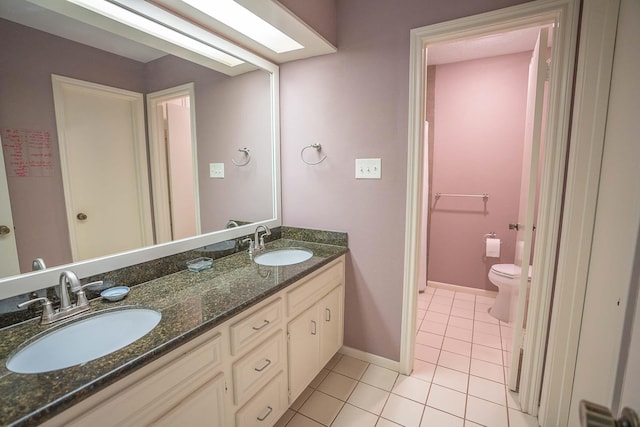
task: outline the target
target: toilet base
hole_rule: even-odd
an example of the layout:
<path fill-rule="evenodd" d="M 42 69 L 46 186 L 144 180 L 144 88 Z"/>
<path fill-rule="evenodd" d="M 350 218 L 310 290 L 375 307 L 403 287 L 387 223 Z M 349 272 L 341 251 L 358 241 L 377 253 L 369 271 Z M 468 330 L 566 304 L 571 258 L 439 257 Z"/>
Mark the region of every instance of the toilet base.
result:
<path fill-rule="evenodd" d="M 493 305 L 488 311 L 493 317 L 504 322 L 509 322 L 510 314 L 510 304 L 512 291 L 506 286 L 500 286 L 499 290 Z"/>

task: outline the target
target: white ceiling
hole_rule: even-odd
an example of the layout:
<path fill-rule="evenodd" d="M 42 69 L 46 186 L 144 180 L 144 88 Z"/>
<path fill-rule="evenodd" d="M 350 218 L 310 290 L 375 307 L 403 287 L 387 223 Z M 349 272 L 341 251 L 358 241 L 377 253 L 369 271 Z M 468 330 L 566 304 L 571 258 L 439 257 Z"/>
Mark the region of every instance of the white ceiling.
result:
<path fill-rule="evenodd" d="M 437 65 L 516 53 L 528 51 L 532 51 L 535 45 L 538 33 L 539 27 L 534 27 L 514 31 L 477 38 L 446 43 L 427 45 L 427 61 L 428 65 Z M 551 44 L 551 36 L 549 39 L 549 47 Z"/>

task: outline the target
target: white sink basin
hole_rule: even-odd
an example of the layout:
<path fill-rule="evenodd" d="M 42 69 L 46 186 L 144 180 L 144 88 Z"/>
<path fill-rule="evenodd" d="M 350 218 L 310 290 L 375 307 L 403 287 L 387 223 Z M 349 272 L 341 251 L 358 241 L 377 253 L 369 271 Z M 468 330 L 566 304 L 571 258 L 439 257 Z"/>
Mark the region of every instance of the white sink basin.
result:
<path fill-rule="evenodd" d="M 37 336 L 9 358 L 6 365 L 9 370 L 18 373 L 43 373 L 82 364 L 106 355 L 126 346 L 141 338 L 154 328 L 161 321 L 161 313 L 153 310 L 140 308 L 131 308 L 105 312 L 70 323 L 66 324 Z"/>
<path fill-rule="evenodd" d="M 285 249 L 279 249 L 263 253 L 255 257 L 254 261 L 258 264 L 266 266 L 285 266 L 300 263 L 307 260 L 313 256 L 313 253 L 309 250 L 297 248 L 289 248 Z"/>

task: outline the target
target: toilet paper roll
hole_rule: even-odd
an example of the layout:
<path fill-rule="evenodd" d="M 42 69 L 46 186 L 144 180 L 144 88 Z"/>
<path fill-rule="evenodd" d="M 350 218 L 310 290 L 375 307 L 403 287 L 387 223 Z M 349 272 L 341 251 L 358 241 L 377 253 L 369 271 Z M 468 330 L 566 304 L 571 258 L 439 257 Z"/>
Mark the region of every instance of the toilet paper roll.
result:
<path fill-rule="evenodd" d="M 500 239 L 492 238 L 487 238 L 486 241 L 486 257 L 493 257 L 497 258 L 500 257 L 500 249 L 501 241 Z"/>

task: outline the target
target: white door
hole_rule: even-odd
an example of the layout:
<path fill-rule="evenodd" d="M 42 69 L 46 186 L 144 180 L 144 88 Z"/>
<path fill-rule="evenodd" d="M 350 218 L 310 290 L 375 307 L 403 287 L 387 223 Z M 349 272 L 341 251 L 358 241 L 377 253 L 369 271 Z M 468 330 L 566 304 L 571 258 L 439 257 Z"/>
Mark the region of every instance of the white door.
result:
<path fill-rule="evenodd" d="M 515 313 L 515 319 L 509 319 L 513 332 L 511 354 L 512 352 L 511 368 L 509 376 L 509 388 L 517 391 L 518 383 L 518 374 L 520 366 L 520 351 L 522 347 L 524 328 L 524 318 L 527 300 L 528 272 L 531 255 L 534 224 L 536 192 L 543 117 L 544 95 L 544 86 L 547 76 L 547 51 L 548 29 L 544 28 L 539 31 L 538 39 L 530 61 L 525 130 L 519 209 L 517 229 L 515 264 L 521 267 L 521 275 L 518 295 L 517 299 L 512 300 L 512 309 L 509 313 Z"/>
<path fill-rule="evenodd" d="M 61 159 L 61 166 L 73 260 L 78 261 L 143 247 L 153 243 L 150 202 L 144 129 L 143 98 L 141 94 L 101 85 L 52 75 L 56 118 Z"/>
<path fill-rule="evenodd" d="M 170 102 L 166 103 L 167 147 L 167 154 L 171 215 L 172 239 L 180 239 L 195 236 L 198 232 L 196 220 L 196 201 L 194 181 L 194 166 L 192 148 L 191 123 L 191 116 L 188 97 L 183 104 Z"/>
<path fill-rule="evenodd" d="M 3 152 L 0 140 L 0 277 L 15 275 L 20 273 L 19 268 L 16 242 L 10 202 L 8 188 Z"/>

